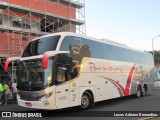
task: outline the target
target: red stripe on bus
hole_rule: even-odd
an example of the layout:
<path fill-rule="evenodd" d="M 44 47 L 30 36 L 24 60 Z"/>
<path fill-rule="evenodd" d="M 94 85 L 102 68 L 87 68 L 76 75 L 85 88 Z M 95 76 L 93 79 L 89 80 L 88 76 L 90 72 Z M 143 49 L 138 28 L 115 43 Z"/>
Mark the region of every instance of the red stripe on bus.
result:
<path fill-rule="evenodd" d="M 106 77 L 102 77 L 105 78 L 107 80 L 108 80 L 118 85 L 118 86 L 121 90 L 123 93 L 123 95 L 125 95 L 124 92 L 125 94 L 125 89 L 123 88 L 121 84 L 119 84 L 119 82 L 110 78 Z"/>
<path fill-rule="evenodd" d="M 108 80 L 118 85 L 118 86 L 121 90 L 122 91 L 124 96 L 128 96 L 130 93 L 131 82 L 134 70 L 135 70 L 136 66 L 136 64 L 134 64 L 130 71 L 127 81 L 125 89 L 121 84 L 120 85 L 118 81 L 112 79 L 107 77 L 102 77 L 105 78 L 107 80 Z"/>
<path fill-rule="evenodd" d="M 128 77 L 125 90 L 125 94 L 124 95 L 126 96 L 130 94 L 129 91 L 130 93 L 131 82 L 134 70 L 135 70 L 136 66 L 136 64 L 134 64 L 133 67 L 132 67 Z"/>

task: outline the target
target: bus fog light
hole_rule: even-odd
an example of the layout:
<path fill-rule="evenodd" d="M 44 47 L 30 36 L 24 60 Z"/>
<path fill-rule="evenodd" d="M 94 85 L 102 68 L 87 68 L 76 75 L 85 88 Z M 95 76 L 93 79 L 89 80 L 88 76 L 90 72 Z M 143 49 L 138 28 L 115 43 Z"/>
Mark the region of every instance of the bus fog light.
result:
<path fill-rule="evenodd" d="M 45 102 L 44 105 L 44 106 L 48 106 L 49 104 L 49 102 Z"/>

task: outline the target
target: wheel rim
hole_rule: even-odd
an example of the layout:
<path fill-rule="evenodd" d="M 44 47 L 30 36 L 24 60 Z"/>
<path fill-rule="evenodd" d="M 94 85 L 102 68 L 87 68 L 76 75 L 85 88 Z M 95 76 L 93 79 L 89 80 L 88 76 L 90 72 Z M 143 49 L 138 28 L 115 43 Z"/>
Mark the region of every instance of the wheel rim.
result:
<path fill-rule="evenodd" d="M 147 89 L 143 88 L 143 93 L 144 97 L 146 94 L 146 90 Z"/>
<path fill-rule="evenodd" d="M 137 93 L 137 97 L 140 97 L 141 96 L 141 92 L 138 88 Z"/>
<path fill-rule="evenodd" d="M 88 97 L 84 95 L 83 97 L 82 95 L 81 104 L 83 108 L 87 108 L 89 105 L 89 98 Z"/>

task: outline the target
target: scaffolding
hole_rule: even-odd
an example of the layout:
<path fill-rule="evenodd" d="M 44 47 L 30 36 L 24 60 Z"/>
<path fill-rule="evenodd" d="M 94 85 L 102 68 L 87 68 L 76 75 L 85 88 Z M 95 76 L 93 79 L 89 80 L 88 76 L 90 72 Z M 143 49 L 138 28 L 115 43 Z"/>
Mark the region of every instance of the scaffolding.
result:
<path fill-rule="evenodd" d="M 66 31 L 76 32 L 80 34 L 85 34 L 85 1 L 83 0 L 22 0 L 19 2 L 13 2 L 13 0 L 0 0 L 0 38 L 2 38 L 0 44 L 0 51 L 1 57 L 17 56 L 21 54 L 23 50 L 26 45 L 32 38 L 46 34 L 57 32 Z"/>
<path fill-rule="evenodd" d="M 86 33 L 85 22 L 85 0 L 0 0 L 0 60 L 3 61 L 8 57 L 19 56 L 21 55 L 28 42 L 32 39 L 39 36 L 51 33 L 58 32 L 66 31 L 75 32 L 80 34 L 84 34 Z M 0 63 L 3 64 L 3 62 Z"/>

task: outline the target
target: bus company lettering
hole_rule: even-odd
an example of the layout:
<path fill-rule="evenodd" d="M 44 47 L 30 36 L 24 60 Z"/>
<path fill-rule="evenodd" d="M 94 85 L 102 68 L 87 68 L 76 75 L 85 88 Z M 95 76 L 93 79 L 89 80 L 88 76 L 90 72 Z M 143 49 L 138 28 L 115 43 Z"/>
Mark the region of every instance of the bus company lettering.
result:
<path fill-rule="evenodd" d="M 129 72 L 131 68 L 127 66 L 119 67 L 114 66 L 110 65 L 109 61 L 106 65 L 102 66 L 97 66 L 95 63 L 91 62 L 89 64 L 90 72 L 115 72 L 119 73 L 120 71 L 120 73 L 124 72 L 128 73 Z"/>

